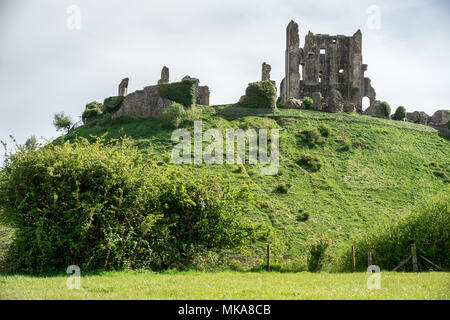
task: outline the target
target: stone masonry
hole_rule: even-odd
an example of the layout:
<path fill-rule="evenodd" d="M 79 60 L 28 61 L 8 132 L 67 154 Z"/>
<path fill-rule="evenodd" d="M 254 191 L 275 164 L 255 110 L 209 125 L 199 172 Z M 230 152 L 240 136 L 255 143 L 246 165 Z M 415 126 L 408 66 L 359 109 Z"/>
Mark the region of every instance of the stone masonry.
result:
<path fill-rule="evenodd" d="M 352 37 L 340 35 L 314 34 L 310 32 L 306 35 L 304 47 L 300 47 L 298 24 L 292 21 L 288 25 L 286 31 L 285 76 L 280 87 L 282 102 L 286 103 L 289 98 L 301 99 L 306 96 L 312 97 L 320 93 L 325 101 L 336 100 L 336 92 L 330 97 L 333 90 L 337 90 L 346 103 L 352 103 L 355 107 L 357 112 L 362 112 L 362 97 L 368 97 L 371 103 L 375 103 L 376 95 L 369 78 L 365 77 L 364 73 L 367 69 L 367 65 L 362 63 L 362 35 L 360 29 Z"/>
<path fill-rule="evenodd" d="M 118 94 L 120 96 L 126 96 L 127 94 L 128 84 L 129 82 L 129 78 L 124 78 L 119 85 Z"/>
<path fill-rule="evenodd" d="M 161 78 L 158 82 L 158 85 L 153 85 L 145 87 L 143 90 L 138 90 L 127 95 L 128 78 L 122 80 L 119 86 L 119 95 L 125 96 L 122 106 L 117 112 L 112 115 L 115 117 L 126 115 L 135 118 L 159 117 L 163 111 L 170 107 L 172 101 L 159 96 L 158 91 L 158 86 L 160 84 L 169 83 L 169 69 L 164 66 L 161 73 Z M 209 96 L 210 94 L 208 86 L 198 86 L 199 80 L 197 79 L 196 88 L 196 103 L 205 105 L 209 105 Z M 189 78 L 189 76 L 182 79 Z"/>

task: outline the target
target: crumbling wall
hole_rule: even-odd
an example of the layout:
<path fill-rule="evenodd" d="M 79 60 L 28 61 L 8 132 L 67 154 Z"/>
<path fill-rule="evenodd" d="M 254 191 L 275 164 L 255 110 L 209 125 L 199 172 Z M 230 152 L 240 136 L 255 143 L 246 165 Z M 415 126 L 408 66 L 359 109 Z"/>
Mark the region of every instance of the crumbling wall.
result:
<path fill-rule="evenodd" d="M 112 115 L 115 117 L 125 115 L 136 118 L 158 117 L 172 104 L 171 100 L 160 97 L 158 93 L 158 85 L 161 84 L 169 83 L 169 70 L 165 65 L 161 72 L 161 78 L 156 85 L 147 86 L 142 90 L 138 90 L 127 95 L 128 78 L 124 79 L 119 85 L 119 95 L 124 95 L 125 97 L 121 108 Z M 196 80 L 195 91 L 196 93 L 195 100 L 197 104 L 209 105 L 210 92 L 208 86 L 199 86 L 199 80 L 195 78 L 192 78 Z M 188 75 L 182 79 L 190 78 Z"/>
<path fill-rule="evenodd" d="M 362 63 L 362 55 L 361 51 L 362 41 L 362 35 L 360 29 L 352 37 L 340 35 L 316 34 L 309 32 L 305 37 L 305 45 L 301 49 L 298 33 L 298 24 L 292 21 L 287 25 L 286 35 L 285 77 L 280 86 L 282 102 L 284 103 L 291 98 L 301 99 L 306 96 L 312 97 L 314 93 L 319 92 L 325 101 L 329 100 L 332 91 L 337 90 L 348 105 L 353 104 L 358 112 L 362 112 L 362 98 L 368 96 L 372 104 L 376 99 L 376 94 L 369 78 L 363 76 L 368 66 Z M 336 96 L 334 92 L 332 99 Z"/>

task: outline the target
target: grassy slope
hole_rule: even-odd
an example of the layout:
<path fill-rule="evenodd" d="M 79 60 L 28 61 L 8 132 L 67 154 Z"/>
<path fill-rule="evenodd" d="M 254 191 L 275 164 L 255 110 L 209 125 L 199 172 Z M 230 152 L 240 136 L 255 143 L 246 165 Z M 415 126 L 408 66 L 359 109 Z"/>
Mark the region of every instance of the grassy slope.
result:
<path fill-rule="evenodd" d="M 279 175 L 275 176 L 262 176 L 257 166 L 245 165 L 245 170 L 236 170 L 238 165 L 200 165 L 192 168 L 211 174 L 211 179 L 223 183 L 231 181 L 236 188 L 248 187 L 255 192 L 257 205 L 249 205 L 252 213 L 249 218 L 270 224 L 276 228 L 287 245 L 286 257 L 294 257 L 304 249 L 305 240 L 317 233 L 328 233 L 336 247 L 348 238 L 351 232 L 368 227 L 381 216 L 398 214 L 412 205 L 417 200 L 444 189 L 450 176 L 450 142 L 438 136 L 434 128 L 405 122 L 391 121 L 352 114 L 333 114 L 303 110 L 281 110 L 273 115 L 245 116 L 245 111 L 238 115 L 235 111 L 227 112 L 227 106 L 213 107 L 203 107 L 203 130 L 210 128 L 280 128 L 281 150 Z M 163 129 L 158 119 L 142 119 L 120 124 L 111 123 L 83 126 L 70 133 L 66 138 L 98 136 L 105 134 L 107 138 L 115 138 L 125 135 L 132 137 L 143 152 L 156 159 L 169 162 L 171 150 L 174 144 L 170 139 L 172 130 Z M 310 148 L 298 137 L 299 131 L 309 123 L 315 127 L 324 122 L 334 129 L 324 145 Z M 303 151 L 322 158 L 324 164 L 319 172 L 308 172 L 296 163 Z M 349 151 L 341 151 L 339 140 L 346 139 L 363 146 L 354 147 Z M 275 186 L 286 182 L 292 185 L 287 194 L 274 193 Z M 300 210 L 309 214 L 308 221 L 302 222 L 298 220 Z M 439 171 L 448 178 L 435 175 Z M 260 250 L 266 240 L 261 238 Z"/>
<path fill-rule="evenodd" d="M 366 286 L 368 275 L 364 273 L 342 274 L 332 274 L 322 273 L 318 274 L 304 273 L 289 274 L 271 273 L 241 273 L 229 272 L 209 273 L 187 272 L 171 274 L 165 273 L 109 272 L 96 275 L 89 275 L 81 277 L 81 290 L 68 290 L 66 286 L 67 276 L 45 277 L 15 276 L 0 276 L 0 299 L 279 299 L 283 300 L 296 299 L 449 299 L 450 273 L 381 273 L 381 288 L 377 290 L 368 290 Z"/>

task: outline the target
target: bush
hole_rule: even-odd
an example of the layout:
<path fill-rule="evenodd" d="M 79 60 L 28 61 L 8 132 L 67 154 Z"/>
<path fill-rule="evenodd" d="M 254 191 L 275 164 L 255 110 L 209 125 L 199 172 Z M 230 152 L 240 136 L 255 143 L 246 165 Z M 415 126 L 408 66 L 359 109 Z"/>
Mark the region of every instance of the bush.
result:
<path fill-rule="evenodd" d="M 102 109 L 102 104 L 95 101 L 92 102 L 87 104 L 84 111 L 82 115 L 82 120 L 85 124 L 90 122 L 93 120 L 98 118 L 103 114 Z"/>
<path fill-rule="evenodd" d="M 151 248 L 145 238 L 149 230 L 143 225 L 151 227 L 153 217 L 146 214 L 152 210 L 146 193 L 150 190 L 146 178 L 146 163 L 136 151 L 124 143 L 115 147 L 102 145 L 97 143 L 91 145 L 84 140 L 74 144 L 65 143 L 59 146 L 48 146 L 33 152 L 21 151 L 8 159 L 0 183 L 0 204 L 1 220 L 16 230 L 15 238 L 10 251 L 14 270 L 33 273 L 60 270 L 72 264 L 78 265 L 84 269 L 108 268 L 119 268 L 144 264 L 150 258 Z"/>
<path fill-rule="evenodd" d="M 192 107 L 195 103 L 195 86 L 198 80 L 194 79 L 186 79 L 182 81 L 164 84 L 158 84 L 158 94 L 162 97 L 181 104 L 186 107 Z"/>
<path fill-rule="evenodd" d="M 289 190 L 291 186 L 290 184 L 286 184 L 285 183 L 277 185 L 274 191 L 278 193 L 280 193 L 284 194 L 288 193 Z"/>
<path fill-rule="evenodd" d="M 177 103 L 173 103 L 171 106 L 162 113 L 160 118 L 162 122 L 165 127 L 175 129 L 173 128 L 178 128 L 182 122 L 183 122 L 187 115 L 186 111 L 183 106 Z"/>
<path fill-rule="evenodd" d="M 302 100 L 303 105 L 305 109 L 311 109 L 313 105 L 313 99 L 309 97 L 304 97 Z"/>
<path fill-rule="evenodd" d="M 202 109 L 194 105 L 186 110 L 186 113 L 183 119 L 184 124 L 189 125 L 193 125 L 196 120 L 200 120 L 201 119 Z"/>
<path fill-rule="evenodd" d="M 314 156 L 307 154 L 302 154 L 298 162 L 298 164 L 306 170 L 310 172 L 315 172 L 319 171 L 322 166 L 322 161 L 318 158 Z"/>
<path fill-rule="evenodd" d="M 351 150 L 353 145 L 351 140 L 348 138 L 344 138 L 336 141 L 342 146 L 339 149 L 339 151 L 343 151 L 344 152 L 349 151 Z"/>
<path fill-rule="evenodd" d="M 393 116 L 392 117 L 393 120 L 404 121 L 406 118 L 406 111 L 405 107 L 401 106 L 399 106 L 396 110 Z"/>
<path fill-rule="evenodd" d="M 330 126 L 324 123 L 321 123 L 318 129 L 321 134 L 323 137 L 327 137 L 331 135 L 332 130 Z"/>
<path fill-rule="evenodd" d="M 306 222 L 309 218 L 309 214 L 307 212 L 303 212 L 303 211 L 301 208 L 299 211 L 299 215 L 297 217 L 297 221 L 302 222 Z"/>
<path fill-rule="evenodd" d="M 136 268 L 152 267 L 159 268 L 184 266 L 197 252 L 219 251 L 224 248 L 238 248 L 251 236 L 254 229 L 242 221 L 240 208 L 235 202 L 237 198 L 225 188 L 205 184 L 206 179 L 201 177 L 195 178 L 183 168 L 166 165 L 161 166 L 153 165 L 128 141 L 114 141 L 106 145 L 100 141 L 90 144 L 85 140 L 80 140 L 72 144 L 50 145 L 33 152 L 22 147 L 18 153 L 8 156 L 0 176 L 0 222 L 16 231 L 9 253 L 11 271 L 31 273 L 50 272 L 65 270 L 70 264 L 78 265 L 84 270 Z"/>
<path fill-rule="evenodd" d="M 103 103 L 103 112 L 110 113 L 114 113 L 120 109 L 123 103 L 123 101 L 125 97 L 123 96 L 113 96 L 105 99 Z"/>
<path fill-rule="evenodd" d="M 411 211 L 394 219 L 384 219 L 366 231 L 352 236 L 351 244 L 355 246 L 356 266 L 359 271 L 365 271 L 367 267 L 367 252 L 371 252 L 373 256 L 373 263 L 385 270 L 392 270 L 403 260 L 411 255 L 411 244 L 416 244 L 417 253 L 425 257 L 441 267 L 450 268 L 450 258 L 448 251 L 450 244 L 450 188 L 430 199 L 421 199 Z M 342 253 L 339 262 L 339 268 L 344 271 L 351 271 L 351 252 L 349 243 L 348 248 Z M 411 264 L 409 262 L 405 268 L 412 270 Z M 422 267 L 430 267 L 422 263 Z"/>
<path fill-rule="evenodd" d="M 161 170 L 158 186 L 159 192 L 156 210 L 161 217 L 156 223 L 151 236 L 153 247 L 155 254 L 152 265 L 156 268 L 183 267 L 191 264 L 198 255 L 207 252 L 218 252 L 224 249 L 238 249 L 255 236 L 255 229 L 251 223 L 247 223 L 242 220 L 242 211 L 236 200 L 242 199 L 242 195 L 231 192 L 229 188 L 223 188 L 216 184 L 205 184 L 205 180 L 201 177 L 195 178 L 191 175 L 178 170 L 167 172 Z"/>
<path fill-rule="evenodd" d="M 391 113 L 391 109 L 389 104 L 386 102 L 384 101 L 380 103 L 380 111 L 381 113 L 384 118 L 389 118 Z"/>
<path fill-rule="evenodd" d="M 313 272 L 317 272 L 321 270 L 326 256 L 325 255 L 327 249 L 331 244 L 331 240 L 325 235 L 321 235 L 311 241 L 310 241 L 308 245 L 309 249 L 309 253 L 307 261 L 308 271 Z"/>
<path fill-rule="evenodd" d="M 276 110 L 276 106 L 277 92 L 276 87 L 269 81 L 262 81 L 258 82 L 250 83 L 247 88 L 245 97 L 241 103 L 242 107 L 248 108 L 263 109 L 269 109 Z"/>
<path fill-rule="evenodd" d="M 321 134 L 317 128 L 309 126 L 305 127 L 304 127 L 300 133 L 300 136 L 305 143 L 311 148 L 312 148 L 319 144 L 324 144 L 325 142 L 323 139 Z"/>

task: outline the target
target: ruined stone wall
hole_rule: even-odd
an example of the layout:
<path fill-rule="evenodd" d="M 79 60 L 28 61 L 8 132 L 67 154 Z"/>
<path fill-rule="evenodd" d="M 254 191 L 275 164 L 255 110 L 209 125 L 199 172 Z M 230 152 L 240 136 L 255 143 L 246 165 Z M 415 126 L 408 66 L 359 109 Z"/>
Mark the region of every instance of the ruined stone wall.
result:
<path fill-rule="evenodd" d="M 299 48 L 298 33 L 298 25 L 292 20 L 287 27 L 286 40 L 286 47 L 285 76 L 280 87 L 282 101 L 286 102 L 290 98 L 300 99 L 306 96 L 311 97 L 320 93 L 326 102 L 333 89 L 337 90 L 346 102 L 354 104 L 358 112 L 362 112 L 362 97 L 368 96 L 372 104 L 375 100 L 376 95 L 369 78 L 363 77 L 368 65 L 362 64 L 362 35 L 359 29 L 352 37 L 340 35 L 314 34 L 310 32 L 305 36 L 305 44 L 303 48 Z M 303 70 L 298 70 L 301 65 Z"/>
<path fill-rule="evenodd" d="M 127 95 L 124 100 L 122 106 L 113 116 L 114 117 L 125 115 L 130 116 L 134 118 L 138 118 L 157 117 L 172 104 L 172 101 L 159 97 L 157 89 L 157 85 L 145 87 L 143 90 L 138 90 L 134 92 Z"/>
<path fill-rule="evenodd" d="M 119 84 L 119 95 L 124 95 L 125 97 L 121 108 L 112 116 L 115 117 L 126 115 L 135 118 L 159 117 L 165 110 L 171 106 L 172 102 L 171 100 L 160 97 L 158 93 L 158 85 L 147 86 L 142 90 L 138 90 L 127 95 L 128 77 Z M 210 92 L 208 86 L 199 86 L 199 79 L 193 78 L 193 79 L 197 80 L 195 86 L 195 103 L 203 105 L 209 105 Z M 158 82 L 158 84 L 162 84 L 169 83 L 169 70 L 165 65 L 161 72 L 161 78 Z M 182 79 L 191 79 L 188 75 Z"/>

